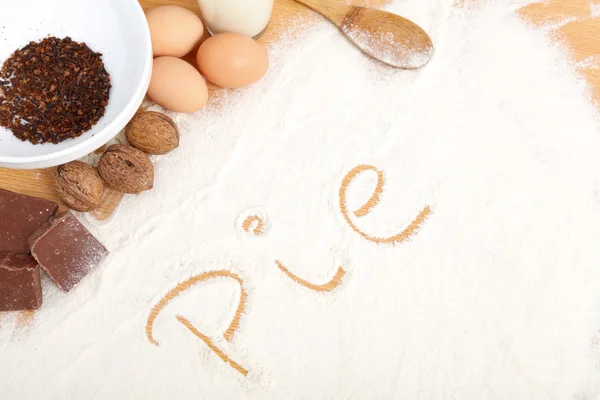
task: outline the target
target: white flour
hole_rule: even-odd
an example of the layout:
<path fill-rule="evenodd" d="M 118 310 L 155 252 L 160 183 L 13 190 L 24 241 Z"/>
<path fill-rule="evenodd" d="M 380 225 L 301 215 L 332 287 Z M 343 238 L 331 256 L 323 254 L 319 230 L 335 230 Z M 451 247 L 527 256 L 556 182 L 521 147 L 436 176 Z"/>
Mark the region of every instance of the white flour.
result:
<path fill-rule="evenodd" d="M 113 255 L 68 296 L 46 283 L 43 306 L 28 329 L 15 336 L 10 319 L 0 322 L 0 391 L 2 399 L 486 399 L 598 399 L 600 375 L 596 333 L 600 327 L 600 133 L 596 110 L 590 103 L 584 82 L 576 76 L 561 51 L 542 33 L 522 24 L 514 12 L 523 2 L 491 1 L 471 9 L 456 9 L 443 0 L 397 0 L 390 9 L 415 21 L 431 34 L 437 50 L 432 62 L 420 72 L 403 72 L 386 68 L 368 59 L 325 23 L 273 50 L 274 62 L 268 77 L 247 91 L 232 92 L 226 105 L 202 111 L 197 116 L 176 116 L 182 131 L 181 149 L 158 159 L 155 190 L 138 196 L 129 196 L 109 223 L 88 222 Z M 385 174 L 380 203 L 363 217 L 349 216 L 360 230 L 381 238 L 401 232 L 427 204 L 432 212 L 414 236 L 396 246 L 367 241 L 353 230 L 340 212 L 339 189 L 346 174 L 360 164 L 372 165 Z M 171 301 L 156 318 L 152 335 L 161 345 L 153 346 L 144 331 L 151 310 L 167 292 L 189 277 L 212 270 L 229 270 L 242 278 L 248 302 L 231 343 L 222 338 L 239 302 L 240 287 L 233 278 L 202 282 Z M 375 171 L 359 174 L 348 190 L 348 210 L 354 211 L 369 199 L 377 182 Z M 318 285 L 330 280 L 340 265 L 345 271 L 340 287 L 323 294 L 293 282 L 274 264 L 276 259 L 301 278 Z M 224 362 L 174 316 L 181 315 L 249 373 L 246 378 Z M 254 214 L 267 222 L 259 237 L 242 230 L 243 221 Z"/>

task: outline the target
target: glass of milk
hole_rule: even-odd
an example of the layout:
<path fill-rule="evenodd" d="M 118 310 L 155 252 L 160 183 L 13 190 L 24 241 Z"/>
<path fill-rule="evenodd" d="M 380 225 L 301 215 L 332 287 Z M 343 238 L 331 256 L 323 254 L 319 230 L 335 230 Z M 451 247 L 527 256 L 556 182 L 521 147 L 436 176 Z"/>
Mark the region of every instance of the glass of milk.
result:
<path fill-rule="evenodd" d="M 263 33 L 267 26 L 271 17 L 274 0 L 198 0 L 201 11 L 207 28 L 211 34 L 215 34 L 225 32 L 232 32 L 244 35 L 253 38 L 257 38 Z"/>

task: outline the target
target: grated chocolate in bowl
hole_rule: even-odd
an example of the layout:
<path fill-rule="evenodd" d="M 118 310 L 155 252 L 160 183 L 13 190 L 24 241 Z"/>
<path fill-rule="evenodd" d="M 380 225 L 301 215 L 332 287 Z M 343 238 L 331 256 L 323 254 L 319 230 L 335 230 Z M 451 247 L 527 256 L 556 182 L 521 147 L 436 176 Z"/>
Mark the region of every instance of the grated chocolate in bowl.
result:
<path fill-rule="evenodd" d="M 75 42 L 69 36 L 63 39 L 49 37 L 37 42 L 32 42 L 15 52 L 4 62 L 0 75 L 0 125 L 12 131 L 17 138 L 34 144 L 47 143 L 58 143 L 64 140 L 77 137 L 89 130 L 97 123 L 104 114 L 108 103 L 111 86 L 110 76 L 105 69 L 101 54 L 93 51 L 84 43 Z"/>

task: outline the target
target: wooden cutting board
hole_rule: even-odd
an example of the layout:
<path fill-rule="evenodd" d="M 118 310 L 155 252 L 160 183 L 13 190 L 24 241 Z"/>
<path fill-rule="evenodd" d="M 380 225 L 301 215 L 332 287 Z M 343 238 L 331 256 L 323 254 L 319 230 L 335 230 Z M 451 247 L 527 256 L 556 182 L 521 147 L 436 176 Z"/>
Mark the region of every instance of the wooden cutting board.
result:
<path fill-rule="evenodd" d="M 582 65 L 581 72 L 591 84 L 595 101 L 600 102 L 600 34 L 600 18 L 592 16 L 591 0 L 550 0 L 543 3 L 524 7 L 520 11 L 524 18 L 534 24 L 551 26 L 557 40 L 564 41 L 572 51 L 573 59 Z M 0 187 L 17 192 L 58 201 L 53 182 L 54 169 L 38 170 L 10 170 L 0 168 Z M 313 13 L 307 10 L 293 0 L 275 0 L 274 12 L 269 28 L 259 41 L 266 43 L 272 43 L 277 41 L 281 32 L 288 26 L 293 17 L 294 24 L 302 23 L 307 24 L 313 23 L 316 19 Z M 145 10 L 161 5 L 168 4 L 183 6 L 200 15 L 200 11 L 196 0 L 139 0 Z M 120 194 L 107 190 L 102 208 L 95 213 L 96 218 L 106 219 L 111 215 L 121 198 Z M 356 0 L 357 4 L 375 7 L 385 4 L 387 0 Z M 218 87 L 210 86 L 211 92 L 217 91 Z M 60 208 L 65 209 L 63 204 Z"/>

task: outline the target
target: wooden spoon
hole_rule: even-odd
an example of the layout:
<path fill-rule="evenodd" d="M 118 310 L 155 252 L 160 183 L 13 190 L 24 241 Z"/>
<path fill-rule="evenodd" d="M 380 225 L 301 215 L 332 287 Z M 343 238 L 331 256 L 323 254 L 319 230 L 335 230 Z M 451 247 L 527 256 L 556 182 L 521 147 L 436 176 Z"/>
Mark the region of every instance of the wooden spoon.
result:
<path fill-rule="evenodd" d="M 431 39 L 423 29 L 408 19 L 385 11 L 344 4 L 341 0 L 295 0 L 324 16 L 340 29 L 355 45 L 365 53 L 374 58 L 394 67 L 405 69 L 417 69 L 428 63 L 433 55 L 433 45 Z"/>

